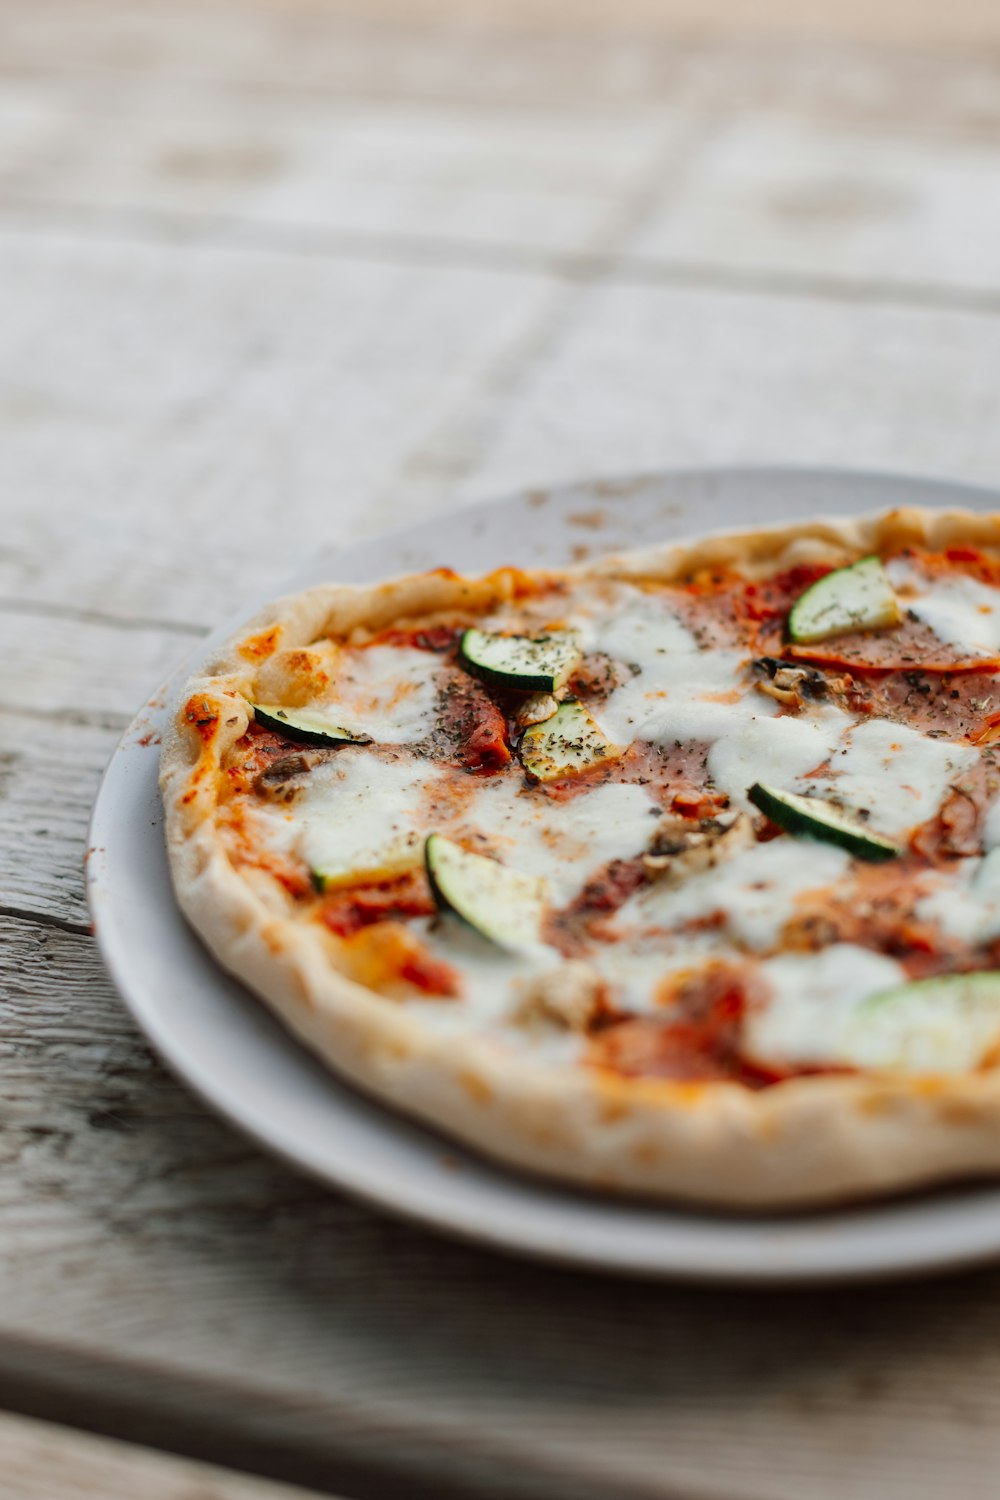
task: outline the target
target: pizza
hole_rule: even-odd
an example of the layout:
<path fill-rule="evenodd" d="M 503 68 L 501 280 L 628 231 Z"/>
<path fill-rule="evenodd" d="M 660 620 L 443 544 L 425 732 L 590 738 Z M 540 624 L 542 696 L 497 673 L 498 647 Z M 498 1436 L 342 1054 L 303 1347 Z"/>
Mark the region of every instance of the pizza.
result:
<path fill-rule="evenodd" d="M 471 579 L 445 569 L 365 587 L 333 584 L 278 601 L 251 621 L 184 686 L 163 751 L 162 778 L 169 856 L 178 902 L 210 950 L 344 1080 L 504 1164 L 591 1188 L 740 1208 L 776 1208 L 857 1199 L 1000 1169 L 1000 515 L 896 509 L 880 515 L 719 535 L 554 571 L 505 568 Z"/>

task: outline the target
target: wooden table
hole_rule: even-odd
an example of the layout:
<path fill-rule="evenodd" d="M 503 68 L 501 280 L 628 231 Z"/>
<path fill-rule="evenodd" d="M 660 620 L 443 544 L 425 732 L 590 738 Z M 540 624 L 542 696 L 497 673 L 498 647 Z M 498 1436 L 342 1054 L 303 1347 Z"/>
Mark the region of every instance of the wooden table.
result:
<path fill-rule="evenodd" d="M 273 1497 L 289 1482 L 364 1496 L 742 1500 L 993 1496 L 1000 1453 L 1000 1272 L 880 1289 L 768 1295 L 621 1284 L 497 1259 L 380 1218 L 259 1155 L 163 1072 L 129 1022 L 95 958 L 80 882 L 85 826 L 101 767 L 142 696 L 214 622 L 294 567 L 314 537 L 346 540 L 522 485 L 690 463 L 764 460 L 852 464 L 1000 481 L 1000 11 L 990 0 L 809 6 L 798 0 L 509 0 L 503 7 L 452 0 L 4 0 L 0 5 L 0 828 L 0 1407 L 0 1465 L 14 1497 L 101 1495 Z M 268 1478 L 193 1469 L 191 1458 Z M 107 1435 L 40 1429 L 26 1417 Z"/>

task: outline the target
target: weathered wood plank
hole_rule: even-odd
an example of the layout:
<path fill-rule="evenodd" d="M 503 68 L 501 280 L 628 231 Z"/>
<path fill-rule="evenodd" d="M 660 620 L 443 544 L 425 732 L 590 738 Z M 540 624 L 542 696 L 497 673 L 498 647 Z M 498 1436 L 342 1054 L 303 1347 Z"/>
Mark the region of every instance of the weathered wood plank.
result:
<path fill-rule="evenodd" d="M 667 267 L 766 277 L 774 284 L 873 286 L 885 297 L 931 298 L 945 289 L 986 293 L 1000 289 L 1000 261 L 993 251 L 1000 229 L 1000 135 L 994 127 L 978 137 L 950 132 L 944 119 L 932 109 L 919 133 L 886 118 L 857 121 L 810 118 L 811 109 L 749 104 L 734 109 L 731 100 L 724 125 L 695 153 L 688 171 L 654 212 L 631 249 L 636 260 Z"/>
<path fill-rule="evenodd" d="M 894 1500 L 990 1497 L 1000 1453 L 1000 1273 L 917 1285 L 783 1296 L 637 1285 L 508 1262 L 376 1218 L 272 1164 L 209 1116 L 153 1063 L 99 972 L 89 939 L 0 921 L 0 1046 L 4 1071 L 0 1236 L 0 1399 L 53 1417 L 90 1411 L 94 1425 L 295 1479 L 366 1495 L 421 1494 L 623 1497 L 667 1496 L 833 1500 L 847 1492 Z"/>
<path fill-rule="evenodd" d="M 0 486 L 17 501 L 0 546 L 0 598 L 210 623 L 283 574 L 307 548 L 520 483 L 661 464 L 779 457 L 927 467 L 969 478 L 996 472 L 988 375 L 995 354 L 995 320 L 828 304 L 836 285 L 772 311 L 771 297 L 634 285 L 616 293 L 550 272 L 319 261 L 266 249 L 91 242 L 84 234 L 19 230 L 8 212 L 0 268 L 13 310 L 0 403 Z M 763 275 L 780 294 L 783 276 L 897 284 L 975 289 L 993 282 L 990 184 L 995 172 L 985 76 L 963 63 L 965 87 L 941 90 L 909 60 L 847 57 L 821 70 L 807 51 L 776 75 L 771 55 L 721 48 L 708 71 L 692 62 L 665 102 L 595 124 L 582 140 L 579 104 L 541 102 L 544 75 L 534 73 L 535 113 L 524 120 L 485 105 L 461 132 L 445 128 L 460 105 L 378 104 L 378 74 L 363 105 L 304 98 L 251 112 L 244 96 L 210 103 L 184 70 L 175 39 L 199 18 L 188 7 L 80 36 L 80 15 L 122 16 L 112 0 L 27 23 L 0 12 L 21 38 L 65 21 L 43 81 L 23 75 L 10 90 L 5 118 L 18 176 L 55 197 L 82 189 L 110 205 L 171 204 L 216 233 L 219 206 L 263 224 L 346 221 L 369 227 L 380 244 L 416 231 L 450 235 L 521 235 L 527 222 L 516 204 L 542 193 L 556 217 L 537 231 L 548 244 L 563 203 L 582 191 L 594 214 L 559 228 L 608 254 L 619 276 L 659 267 L 669 276 Z M 300 9 L 251 8 L 246 38 L 232 55 L 220 45 L 231 11 L 221 4 L 207 20 L 203 67 L 235 70 L 275 49 L 320 51 Z M 808 169 L 826 161 L 839 236 L 794 207 Z M 316 28 L 347 26 L 421 52 L 420 30 L 392 31 L 344 6 L 315 14 Z M 979 143 L 942 137 L 919 151 L 898 133 L 919 106 L 923 129 L 987 131 Z M 511 194 L 511 215 L 473 208 L 478 178 L 485 193 Z M 110 70 L 67 80 L 65 46 Z M 447 69 L 467 73 L 466 41 L 450 30 Z M 154 68 L 166 94 L 133 85 L 143 67 Z M 863 159 L 866 175 L 856 196 L 838 190 Z M 697 134 L 725 101 L 727 111 L 699 151 Z M 881 217 L 871 185 L 877 179 L 896 208 Z M 855 135 L 829 124 L 846 101 Z M 953 235 L 957 194 L 969 233 Z M 601 391 L 600 420 L 579 393 Z M 759 103 L 775 91 L 784 114 Z M 529 140 L 543 131 L 534 166 Z M 655 120 L 655 150 L 642 133 Z M 877 380 L 867 352 L 879 348 Z"/>
<path fill-rule="evenodd" d="M 47 716 L 63 715 L 69 721 L 89 718 L 122 725 L 138 711 L 142 701 L 194 649 L 199 635 L 146 625 L 55 617 L 0 604 L 5 651 L 0 660 L 0 709 L 23 710 Z"/>
<path fill-rule="evenodd" d="M 132 1445 L 96 1437 L 66 1428 L 4 1413 L 0 1415 L 0 1462 L 5 1500 L 95 1500 L 186 1500 L 308 1500 L 308 1492 L 174 1458 Z"/>
<path fill-rule="evenodd" d="M 116 212 L 164 226 L 228 235 L 256 227 L 286 243 L 315 249 L 397 242 L 414 254 L 459 248 L 569 253 L 576 256 L 602 252 L 607 222 L 655 162 L 676 110 L 576 107 L 551 110 L 540 102 L 519 112 L 484 106 L 473 115 L 464 104 L 398 101 L 290 100 L 278 111 L 244 99 L 165 99 L 138 94 L 126 79 L 84 101 L 51 80 L 9 80 L 0 97 L 0 157 L 6 206 L 62 206 L 104 214 L 113 231 Z"/>
<path fill-rule="evenodd" d="M 679 44 L 717 42 L 753 51 L 755 43 L 809 41 L 816 43 L 900 44 L 900 68 L 913 53 L 955 54 L 965 63 L 980 57 L 1000 35 L 1000 19 L 990 0 L 959 0 L 948 8 L 896 0 L 874 7 L 861 0 L 842 0 L 838 7 L 784 0 L 627 0 L 612 6 L 605 0 L 558 0 L 468 4 L 461 0 L 338 0 L 319 6 L 307 0 L 216 1 L 135 8 L 120 0 L 51 0 L 31 8 L 8 0 L 1 10 L 0 56 L 10 72 L 63 72 L 75 81 L 97 72 L 130 74 L 149 86 L 165 74 L 183 78 L 192 85 L 226 83 L 260 91 L 265 97 L 314 89 L 378 89 L 385 96 L 450 94 L 476 104 L 496 95 L 517 101 L 546 78 L 552 95 L 592 99 L 652 94 L 668 73 Z"/>
<path fill-rule="evenodd" d="M 0 843 L 0 907 L 84 927 L 90 922 L 83 894 L 82 869 L 86 830 L 99 778 L 119 736 L 119 728 L 97 724 L 25 719 L 24 714 L 0 711 L 0 819 L 5 833 Z"/>
<path fill-rule="evenodd" d="M 993 260 L 1000 98 L 995 56 L 936 56 L 943 26 L 962 47 L 1000 33 L 993 5 L 804 7 L 790 0 L 745 0 L 734 19 L 743 32 L 784 36 L 775 48 L 732 43 L 733 5 L 656 0 L 472 8 L 452 0 L 202 0 L 136 7 L 119 0 L 0 3 L 1 282 L 6 298 L 0 373 L 0 615 L 6 648 L 0 666 L 0 905 L 83 926 L 79 864 L 90 797 L 121 720 L 187 647 L 206 626 L 280 578 L 306 550 L 522 483 L 685 462 L 781 458 L 924 468 L 987 480 L 999 474 Z M 848 1491 L 885 1500 L 992 1496 L 1000 1453 L 1000 1272 L 929 1285 L 787 1297 L 632 1286 L 506 1262 L 379 1219 L 259 1155 L 165 1075 L 130 1025 L 83 934 L 0 918 L 0 1403 L 364 1496 L 833 1500 Z M 837 51 L 801 38 L 835 33 L 867 44 Z M 866 45 L 887 34 L 906 39 L 906 55 Z"/>
<path fill-rule="evenodd" d="M 0 407 L 0 493 L 13 498 L 0 541 L 0 597 L 25 597 L 133 616 L 214 623 L 284 573 L 301 557 L 368 527 L 370 501 L 415 444 L 451 421 L 476 393 L 520 366 L 562 292 L 548 278 L 474 271 L 325 262 L 276 254 L 184 246 L 101 245 L 68 236 L 12 238 L 0 244 L 6 310 Z M 402 522 L 408 502 L 397 498 L 393 513 Z"/>
<path fill-rule="evenodd" d="M 955 479 L 991 483 L 1000 475 L 1000 428 L 993 372 L 1000 354 L 1000 321 L 970 314 L 719 292 L 608 284 L 594 291 L 552 346 L 534 360 L 530 378 L 464 426 L 455 421 L 415 450 L 370 514 L 384 520 L 401 501 L 430 511 L 443 497 L 474 498 L 592 475 L 650 471 L 672 466 L 781 462 L 942 474 Z M 600 532 L 587 539 L 600 548 Z"/>
<path fill-rule="evenodd" d="M 0 271 L 13 294 L 14 329 L 5 346 L 10 404 L 0 426 L 0 488 L 19 497 L 0 548 L 0 596 L 209 623 L 277 583 L 308 550 L 521 485 L 689 463 L 785 460 L 916 469 L 987 481 L 1000 471 L 1000 435 L 993 392 L 1000 320 L 961 312 L 614 284 L 593 291 L 529 276 L 300 262 L 285 256 L 70 243 L 0 244 Z M 67 322 L 79 329 L 79 347 L 63 359 L 56 332 Z M 174 652 L 150 645 L 150 678 Z M 48 686 L 31 686 L 32 702 L 45 703 Z M 93 706 L 126 710 L 110 696 Z M 152 369 L 143 351 L 159 350 Z"/>
<path fill-rule="evenodd" d="M 137 92 L 128 72 L 67 89 L 64 77 L 13 77 L 0 96 L 0 175 L 7 211 L 65 211 L 97 233 L 200 234 L 223 239 L 245 238 L 315 253 L 488 258 L 578 274 L 607 267 L 607 234 L 634 193 L 652 194 L 645 221 L 630 245 L 610 247 L 616 275 L 785 277 L 803 284 L 876 287 L 912 300 L 1000 294 L 994 243 L 1000 130 L 1000 74 L 985 61 L 949 65 L 893 55 L 821 54 L 806 46 L 781 57 L 719 46 L 686 61 L 665 99 L 605 102 L 553 99 L 545 78 L 518 109 L 485 98 L 472 115 L 466 99 L 367 98 L 355 79 L 355 95 L 289 95 L 279 108 L 261 109 L 259 98 L 194 94 L 168 71 L 157 90 Z M 668 139 L 685 136 L 685 171 L 662 172 L 660 156 Z M 467 71 L 459 34 L 444 33 L 462 81 Z M 391 32 L 396 47 L 416 47 L 416 36 Z"/>

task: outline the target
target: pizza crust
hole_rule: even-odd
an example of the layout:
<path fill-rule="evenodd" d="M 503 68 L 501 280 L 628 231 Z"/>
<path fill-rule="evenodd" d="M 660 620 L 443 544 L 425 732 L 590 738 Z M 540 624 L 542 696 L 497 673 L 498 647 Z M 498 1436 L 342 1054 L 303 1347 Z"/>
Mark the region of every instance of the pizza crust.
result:
<path fill-rule="evenodd" d="M 375 1097 L 497 1159 L 533 1173 L 598 1189 L 742 1209 L 790 1208 L 869 1197 L 959 1177 L 1000 1172 L 1000 1070 L 926 1080 L 847 1076 L 802 1077 L 759 1092 L 729 1082 L 687 1083 L 620 1077 L 584 1067 L 512 1060 L 487 1037 L 441 1036 L 423 1026 L 406 1004 L 378 994 L 353 979 L 337 939 L 317 925 L 293 921 L 292 903 L 275 881 L 233 869 L 215 827 L 217 783 L 225 753 L 246 733 L 247 703 L 264 671 L 274 686 L 294 686 L 300 675 L 336 667 L 309 648 L 325 635 L 360 639 L 402 619 L 492 608 L 517 596 L 519 572 L 503 570 L 471 581 L 444 571 L 362 587 L 331 585 L 278 601 L 260 612 L 186 685 L 164 745 L 161 778 L 170 864 L 178 903 L 218 961 L 256 992 L 300 1039 L 343 1077 Z M 842 562 L 858 552 L 910 544 L 938 549 L 962 543 L 1000 549 L 1000 516 L 905 509 L 848 521 L 824 520 L 719 536 L 599 560 L 546 577 L 678 580 L 704 568 L 735 566 L 750 575 L 806 561 Z"/>

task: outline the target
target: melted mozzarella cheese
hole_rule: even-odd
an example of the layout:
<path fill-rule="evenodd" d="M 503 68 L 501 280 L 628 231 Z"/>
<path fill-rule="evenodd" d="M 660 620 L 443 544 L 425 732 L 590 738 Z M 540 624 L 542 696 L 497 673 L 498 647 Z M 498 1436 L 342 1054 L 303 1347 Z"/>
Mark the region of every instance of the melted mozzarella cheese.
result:
<path fill-rule="evenodd" d="M 1000 798 L 996 798 L 988 808 L 984 819 L 982 832 L 984 847 L 989 851 L 1000 847 Z"/>
<path fill-rule="evenodd" d="M 718 650 L 665 656 L 614 691 L 594 713 L 607 735 L 622 744 L 638 738 L 665 745 L 716 740 L 742 721 L 777 713 L 777 705 L 770 700 L 748 692 L 745 676 L 746 656 L 732 650 Z"/>
<path fill-rule="evenodd" d="M 435 727 L 439 690 L 437 681 L 439 662 L 434 653 L 413 648 L 392 646 L 371 646 L 344 650 L 336 664 L 336 695 L 316 705 L 340 720 L 343 727 L 355 733 L 368 734 L 374 741 L 389 744 L 415 743 L 425 738 Z"/>
<path fill-rule="evenodd" d="M 600 652 L 637 667 L 652 666 L 658 657 L 668 652 L 688 652 L 698 649 L 696 641 L 671 608 L 663 594 L 653 593 L 628 582 L 612 579 L 592 579 L 576 585 L 569 600 L 558 594 L 524 599 L 515 606 L 505 605 L 484 617 L 482 624 L 485 629 L 530 635 L 549 630 L 571 629 L 585 652 Z"/>
<path fill-rule="evenodd" d="M 532 983 L 562 965 L 564 958 L 554 949 L 540 943 L 516 952 L 501 949 L 462 924 L 458 919 L 448 915 L 433 921 L 422 919 L 413 924 L 432 956 L 458 968 L 462 983 L 462 1005 L 456 1005 L 453 999 L 443 1001 L 432 1009 L 439 1026 L 452 1032 L 472 1032 L 487 1024 L 502 1023 L 523 999 Z"/>
<path fill-rule="evenodd" d="M 665 981 L 685 973 L 696 973 L 705 963 L 725 957 L 742 958 L 741 950 L 718 933 L 682 933 L 673 939 L 668 937 L 646 938 L 636 937 L 598 946 L 588 954 L 588 960 L 607 982 L 610 996 L 616 1006 L 638 1013 L 656 1012 L 660 1004 L 659 994 Z"/>
<path fill-rule="evenodd" d="M 872 829 L 891 837 L 899 837 L 935 814 L 950 783 L 977 762 L 976 749 L 930 738 L 911 728 L 875 718 L 850 729 L 844 746 L 833 756 L 829 775 L 810 779 L 809 785 L 817 794 L 830 796 L 851 810 L 864 815 Z"/>
<path fill-rule="evenodd" d="M 630 588 L 627 595 L 617 601 L 617 607 L 603 617 L 593 622 L 592 637 L 596 649 L 642 672 L 658 672 L 665 656 L 688 655 L 698 650 L 698 644 L 693 635 L 670 608 L 667 600 L 662 596 Z"/>
<path fill-rule="evenodd" d="M 936 888 L 918 903 L 916 911 L 919 918 L 937 923 L 944 934 L 965 944 L 976 945 L 988 943 L 1000 936 L 1000 848 L 981 859 L 968 859 L 953 873 L 936 875 Z"/>
<path fill-rule="evenodd" d="M 601 652 L 630 668 L 635 675 L 612 693 L 594 713 L 608 737 L 623 744 L 639 737 L 661 743 L 713 739 L 735 716 L 747 715 L 741 703 L 746 655 L 728 650 L 702 651 L 695 637 L 673 610 L 668 597 L 619 583 L 610 590 L 607 584 L 596 598 L 575 606 L 569 619 L 579 632 L 587 650 Z"/>
<path fill-rule="evenodd" d="M 888 568 L 891 583 L 902 593 L 904 606 L 932 631 L 943 642 L 958 648 L 969 656 L 995 656 L 1000 650 L 1000 591 L 969 576 L 930 577 L 904 559 L 893 559 Z"/>
<path fill-rule="evenodd" d="M 642 889 L 621 908 L 614 927 L 624 936 L 630 928 L 639 933 L 657 929 L 675 930 L 702 918 L 718 917 L 723 940 L 732 939 L 752 950 L 765 951 L 775 946 L 785 925 L 794 914 L 798 896 L 831 885 L 850 865 L 850 855 L 835 846 L 781 837 L 770 842 L 754 844 L 720 864 L 674 887 L 661 882 Z"/>
<path fill-rule="evenodd" d="M 838 744 L 844 731 L 853 721 L 832 707 L 814 720 L 788 715 L 772 718 L 753 717 L 722 735 L 710 748 L 707 768 L 717 788 L 727 794 L 739 805 L 747 807 L 746 790 L 758 780 L 787 790 L 799 785 L 804 777 L 824 763 Z"/>
<path fill-rule="evenodd" d="M 546 878 L 555 905 L 563 905 L 579 892 L 591 874 L 611 860 L 638 856 L 649 845 L 660 811 L 643 786 L 625 783 L 606 783 L 565 802 L 556 802 L 541 793 L 523 790 L 520 781 L 508 777 L 482 779 L 469 806 L 456 815 L 456 825 L 487 835 L 497 858 L 522 872 Z"/>
<path fill-rule="evenodd" d="M 780 1067 L 835 1065 L 844 1061 L 846 1024 L 862 1000 L 906 981 L 906 973 L 896 961 L 851 944 L 836 944 L 816 953 L 781 955 L 764 962 L 759 969 L 771 992 L 767 1000 L 749 1010 L 743 1025 L 743 1046 L 747 1055 L 759 1063 Z"/>
<path fill-rule="evenodd" d="M 557 803 L 508 776 L 476 778 L 420 760 L 383 758 L 362 747 L 346 749 L 312 772 L 308 785 L 292 809 L 259 807 L 259 826 L 271 848 L 296 849 L 311 868 L 338 878 L 418 865 L 425 835 L 433 830 L 454 835 L 481 834 L 488 839 L 492 855 L 519 872 L 546 878 L 553 905 L 568 903 L 598 868 L 611 860 L 638 856 L 649 844 L 660 810 L 643 786 L 609 782 L 565 803 Z"/>
<path fill-rule="evenodd" d="M 298 851 L 312 870 L 319 870 L 335 878 L 382 870 L 391 870 L 419 863 L 423 840 L 421 792 L 442 779 L 443 771 L 424 761 L 383 758 L 360 746 L 346 749 L 312 771 L 307 787 L 287 817 Z"/>

